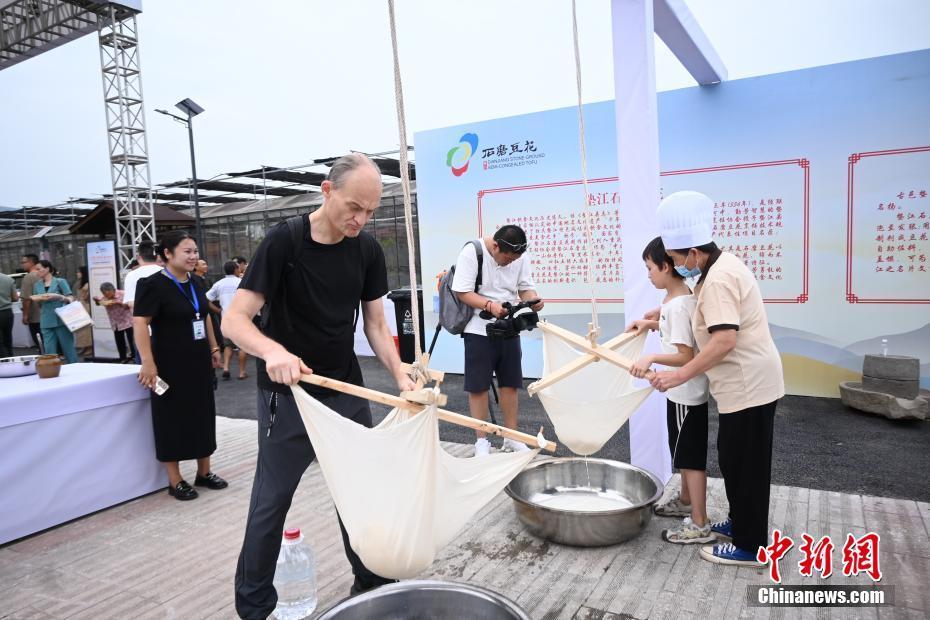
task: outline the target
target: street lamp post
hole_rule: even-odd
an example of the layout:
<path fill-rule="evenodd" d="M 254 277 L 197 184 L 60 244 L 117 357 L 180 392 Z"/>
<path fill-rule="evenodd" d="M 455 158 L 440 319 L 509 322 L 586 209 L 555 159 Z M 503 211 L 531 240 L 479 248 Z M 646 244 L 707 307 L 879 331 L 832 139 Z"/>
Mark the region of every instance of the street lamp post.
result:
<path fill-rule="evenodd" d="M 189 136 L 189 143 L 192 174 L 192 183 L 195 217 L 195 233 L 199 252 L 205 255 L 206 251 L 203 239 L 198 190 L 192 121 L 193 117 L 203 112 L 204 109 L 188 98 L 176 104 L 177 108 L 186 114 L 186 118 L 171 113 L 162 109 L 155 109 L 156 112 L 169 116 L 182 123 L 186 124 Z"/>

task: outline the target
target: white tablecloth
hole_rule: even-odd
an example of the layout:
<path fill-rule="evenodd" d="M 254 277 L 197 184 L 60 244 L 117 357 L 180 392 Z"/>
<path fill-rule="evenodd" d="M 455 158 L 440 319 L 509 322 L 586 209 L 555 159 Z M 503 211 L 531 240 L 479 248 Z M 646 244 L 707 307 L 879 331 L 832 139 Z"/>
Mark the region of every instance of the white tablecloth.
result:
<path fill-rule="evenodd" d="M 0 544 L 1 544 L 168 486 L 164 466 L 156 461 L 148 391 L 137 383 L 138 366 L 107 364 L 73 364 L 62 366 L 60 377 L 40 380 L 37 375 L 0 379 Z"/>

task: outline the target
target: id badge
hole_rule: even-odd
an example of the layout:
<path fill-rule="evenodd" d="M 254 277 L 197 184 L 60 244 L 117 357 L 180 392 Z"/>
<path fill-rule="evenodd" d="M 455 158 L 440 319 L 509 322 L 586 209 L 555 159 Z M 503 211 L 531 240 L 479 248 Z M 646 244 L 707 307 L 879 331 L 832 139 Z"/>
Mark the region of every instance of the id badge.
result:
<path fill-rule="evenodd" d="M 195 320 L 192 322 L 193 330 L 193 336 L 194 340 L 202 340 L 206 338 L 205 320 Z"/>

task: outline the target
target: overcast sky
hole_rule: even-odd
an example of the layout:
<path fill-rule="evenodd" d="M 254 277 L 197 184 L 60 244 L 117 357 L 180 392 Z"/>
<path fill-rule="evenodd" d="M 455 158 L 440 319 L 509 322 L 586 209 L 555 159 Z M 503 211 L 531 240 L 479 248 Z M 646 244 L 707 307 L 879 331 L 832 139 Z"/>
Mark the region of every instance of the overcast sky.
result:
<path fill-rule="evenodd" d="M 166 183 L 191 176 L 185 127 L 153 112 L 189 96 L 207 110 L 194 121 L 199 177 L 265 166 L 293 166 L 353 149 L 374 152 L 397 148 L 397 137 L 387 0 L 262 0 L 145 0 L 139 20 L 144 91 L 152 183 Z M 570 0 L 397 0 L 398 30 L 410 142 L 415 131 L 572 105 L 576 102 Z M 74 197 L 111 192 L 99 54 L 95 36 L 89 36 L 2 71 L 0 79 L 0 206 L 53 205 Z M 688 4 L 727 67 L 730 80 L 925 48 L 930 48 L 930 0 L 688 0 Z M 578 0 L 585 101 L 613 99 L 609 0 Z M 660 91 L 695 85 L 693 80 L 658 39 L 656 45 L 657 85 Z"/>

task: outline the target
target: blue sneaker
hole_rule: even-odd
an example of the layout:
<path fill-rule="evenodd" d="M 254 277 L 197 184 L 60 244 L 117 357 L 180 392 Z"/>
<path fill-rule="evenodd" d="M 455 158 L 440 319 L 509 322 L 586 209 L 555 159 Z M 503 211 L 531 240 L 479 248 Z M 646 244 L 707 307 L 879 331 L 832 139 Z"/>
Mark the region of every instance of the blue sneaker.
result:
<path fill-rule="evenodd" d="M 723 538 L 732 539 L 732 522 L 729 517 L 722 521 L 711 523 L 711 531 L 719 538 Z"/>
<path fill-rule="evenodd" d="M 754 553 L 738 548 L 733 543 L 721 543 L 721 544 L 705 546 L 701 548 L 700 553 L 701 557 L 706 560 L 714 563 L 759 568 L 763 568 L 765 564 L 758 562 Z"/>

